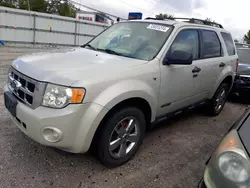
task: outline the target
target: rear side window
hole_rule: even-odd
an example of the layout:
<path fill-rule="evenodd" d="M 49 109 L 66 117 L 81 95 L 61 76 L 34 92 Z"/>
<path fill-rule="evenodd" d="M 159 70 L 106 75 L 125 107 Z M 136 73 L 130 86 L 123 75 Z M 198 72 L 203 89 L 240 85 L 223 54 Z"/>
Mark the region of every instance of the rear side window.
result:
<path fill-rule="evenodd" d="M 235 55 L 236 53 L 236 52 L 233 40 L 230 34 L 223 32 L 221 32 L 221 34 L 225 43 L 227 50 L 229 56 Z"/>
<path fill-rule="evenodd" d="M 203 58 L 207 58 L 220 57 L 221 55 L 221 44 L 217 34 L 213 31 L 203 30 L 201 35 L 202 37 L 202 56 Z"/>

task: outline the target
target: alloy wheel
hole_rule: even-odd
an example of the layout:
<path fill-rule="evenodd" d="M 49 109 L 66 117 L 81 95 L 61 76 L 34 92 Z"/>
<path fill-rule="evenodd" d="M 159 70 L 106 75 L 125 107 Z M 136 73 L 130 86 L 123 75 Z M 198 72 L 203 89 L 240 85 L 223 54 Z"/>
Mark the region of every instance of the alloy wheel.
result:
<path fill-rule="evenodd" d="M 222 88 L 218 95 L 217 96 L 215 102 L 215 109 L 216 111 L 220 111 L 224 104 L 225 104 L 226 100 L 226 92 L 225 88 Z"/>
<path fill-rule="evenodd" d="M 136 145 L 138 142 L 140 135 L 140 128 L 138 124 L 138 120 L 134 117 L 127 117 L 123 119 L 115 126 L 115 127 L 111 134 L 110 138 L 109 139 L 109 152 L 112 157 L 117 159 L 125 157 Z"/>

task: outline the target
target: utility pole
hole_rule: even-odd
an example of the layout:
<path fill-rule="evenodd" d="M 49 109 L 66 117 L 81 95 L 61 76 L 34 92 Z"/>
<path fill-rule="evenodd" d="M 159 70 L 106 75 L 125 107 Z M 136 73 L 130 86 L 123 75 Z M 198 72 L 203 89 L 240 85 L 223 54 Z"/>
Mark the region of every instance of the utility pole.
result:
<path fill-rule="evenodd" d="M 28 9 L 30 12 L 30 1 L 28 0 Z"/>

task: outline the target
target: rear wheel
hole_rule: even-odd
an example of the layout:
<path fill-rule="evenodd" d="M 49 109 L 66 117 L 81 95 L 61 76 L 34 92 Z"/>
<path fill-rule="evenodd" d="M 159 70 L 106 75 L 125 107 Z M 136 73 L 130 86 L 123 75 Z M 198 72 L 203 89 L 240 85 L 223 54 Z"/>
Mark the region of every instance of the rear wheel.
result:
<path fill-rule="evenodd" d="M 98 155 L 101 161 L 105 166 L 110 167 L 116 167 L 122 165 L 133 157 L 141 144 L 143 140 L 145 131 L 146 124 L 144 114 L 138 109 L 134 107 L 128 107 L 120 110 L 114 113 L 106 122 L 100 134 L 100 139 L 98 145 Z"/>
<path fill-rule="evenodd" d="M 227 83 L 222 83 L 216 91 L 213 97 L 209 103 L 208 105 L 208 109 L 209 113 L 211 116 L 215 116 L 219 115 L 221 111 L 222 111 L 225 104 L 228 96 L 229 86 Z"/>

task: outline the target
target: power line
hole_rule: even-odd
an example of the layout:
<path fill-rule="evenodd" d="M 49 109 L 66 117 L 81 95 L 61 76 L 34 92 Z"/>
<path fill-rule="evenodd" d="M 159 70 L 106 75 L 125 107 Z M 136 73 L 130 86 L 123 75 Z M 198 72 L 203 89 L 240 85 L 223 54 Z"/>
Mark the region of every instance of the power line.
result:
<path fill-rule="evenodd" d="M 128 20 L 125 18 L 121 18 L 123 17 L 113 15 L 99 10 L 98 9 L 92 8 L 88 6 L 82 4 L 74 1 L 72 0 L 70 0 L 70 2 L 79 6 L 81 6 L 89 9 L 95 11 L 100 12 L 100 13 L 108 15 L 113 17 L 118 18 L 125 20 Z"/>
<path fill-rule="evenodd" d="M 148 13 L 149 13 L 153 14 L 151 13 L 155 14 L 154 13 L 150 11 L 150 12 L 148 10 L 144 9 L 141 8 L 133 5 L 122 0 L 118 0 L 121 2 L 135 8 L 146 11 Z"/>
<path fill-rule="evenodd" d="M 158 0 L 156 4 L 163 5 L 161 6 L 162 10 L 164 10 L 165 11 L 167 12 L 166 13 L 174 15 L 176 13 L 177 15 L 178 13 L 178 11 L 176 8 L 171 5 L 170 5 L 166 2 L 163 1 L 165 0 Z M 188 17 L 189 17 L 189 15 L 185 13 L 181 12 L 179 12 L 180 13 Z M 167 6 L 170 10 L 166 11 L 166 10 L 166 9 L 162 7 Z M 157 1 L 152 0 L 148 0 L 146 1 L 153 2 L 155 3 Z M 175 13 L 171 13 L 171 11 L 174 11 Z"/>
<path fill-rule="evenodd" d="M 127 18 L 125 18 L 118 16 L 108 13 L 107 13 L 103 11 L 101 11 L 95 8 L 90 7 L 86 5 L 84 5 L 82 4 L 82 0 L 80 0 L 80 3 L 76 2 L 73 0 L 69 0 L 70 2 L 79 6 L 84 7 L 88 9 L 102 13 L 113 17 L 122 19 L 123 20 L 127 20 Z M 117 0 L 124 4 L 128 5 L 137 9 L 139 9 L 151 14 L 155 14 L 155 12 L 149 11 L 145 9 L 138 7 L 126 2 L 123 0 Z M 165 6 L 166 6 L 168 5 L 161 0 L 158 0 L 160 1 L 156 3 L 155 1 L 149 0 L 145 0 L 145 1 L 155 5 L 159 4 Z"/>
<path fill-rule="evenodd" d="M 161 0 L 156 1 L 158 2 L 151 0 L 144 0 L 144 1 L 156 6 L 161 5 L 159 6 L 163 9 L 166 9 L 162 7 L 168 6 L 169 8 L 169 5 Z M 125 0 L 117 0 L 123 3 L 128 5 L 137 9 L 143 10 L 148 13 L 151 14 L 155 15 L 155 14 L 157 11 L 154 12 L 150 11 L 147 10 L 133 5 L 124 1 Z M 175 10 L 177 9 L 174 9 L 171 5 L 171 9 Z M 165 12 L 169 12 L 171 11 L 167 11 Z"/>

